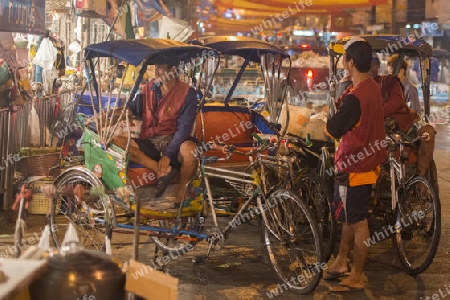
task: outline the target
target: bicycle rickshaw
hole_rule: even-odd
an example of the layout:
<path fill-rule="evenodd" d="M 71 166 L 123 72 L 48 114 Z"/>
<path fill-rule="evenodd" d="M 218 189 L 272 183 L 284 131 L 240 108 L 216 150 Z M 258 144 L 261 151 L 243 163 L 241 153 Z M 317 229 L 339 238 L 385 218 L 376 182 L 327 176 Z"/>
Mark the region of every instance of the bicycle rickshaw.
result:
<path fill-rule="evenodd" d="M 220 250 L 230 232 L 243 221 L 260 214 L 265 231 L 264 246 L 279 277 L 292 289 L 300 293 L 309 292 L 317 285 L 321 275 L 322 251 L 321 233 L 313 215 L 302 199 L 289 190 L 281 177 L 269 181 L 265 176 L 265 166 L 271 164 L 281 167 L 282 160 L 271 160 L 264 152 L 277 145 L 262 142 L 245 149 L 236 149 L 234 144 L 216 148 L 224 150 L 224 156 L 207 156 L 201 151 L 194 152 L 199 161 L 198 175 L 186 186 L 183 201 L 179 209 L 155 207 L 151 200 L 146 207 L 127 175 L 129 160 L 126 149 L 122 150 L 110 142 L 118 124 L 109 112 L 110 107 L 120 111 L 120 117 L 125 116 L 128 123 L 128 115 L 124 106 L 119 108 L 116 100 L 112 106 L 109 94 L 105 120 L 112 119 L 112 124 L 103 131 L 102 120 L 101 115 L 94 110 L 94 118 L 88 118 L 78 113 L 77 119 L 84 128 L 83 138 L 85 165 L 66 169 L 55 181 L 57 193 L 51 205 L 50 223 L 54 242 L 59 248 L 65 231 L 60 228 L 70 223 L 74 225 L 84 246 L 109 250 L 108 244 L 115 231 L 134 233 L 134 258 L 138 259 L 139 234 L 147 234 L 162 253 L 185 254 L 199 241 L 208 241 L 207 257 L 211 250 Z M 101 96 L 101 79 L 94 74 L 97 65 L 97 75 L 101 74 L 102 59 L 111 59 L 113 66 L 122 61 L 140 67 L 139 74 L 127 98 L 127 102 L 134 98 L 148 64 L 174 63 L 189 61 L 196 66 L 188 70 L 186 77 L 203 97 L 198 110 L 204 112 L 203 103 L 220 62 L 218 52 L 209 47 L 157 39 L 104 42 L 86 47 L 86 60 L 90 67 L 90 96 L 93 103 L 98 103 L 98 111 L 102 112 Z M 215 206 L 222 199 L 214 200 L 209 177 L 219 178 L 235 183 L 234 187 L 241 192 L 242 202 L 225 229 L 219 228 Z M 267 66 L 278 66 L 273 63 L 287 57 L 283 50 L 262 42 L 242 49 L 241 54 L 257 61 L 267 62 Z M 250 162 L 246 171 L 237 171 L 206 165 L 227 159 L 240 154 Z M 203 124 L 200 112 L 195 131 L 204 133 L 208 124 Z M 213 226 L 206 231 L 205 219 L 212 214 Z M 290 281 L 293 275 L 305 278 L 297 285 L 293 285 Z M 199 146 L 206 150 L 213 148 L 214 143 L 202 142 Z M 206 74 L 208 81 L 202 89 L 199 74 Z M 113 74 L 109 81 L 111 88 L 115 79 Z M 181 63 L 179 69 L 186 68 L 187 63 Z M 86 123 L 94 121 L 95 127 Z M 131 138 L 128 124 L 127 136 Z M 238 124 L 245 119 L 238 118 Z M 120 83 L 118 98 L 122 87 Z"/>
<path fill-rule="evenodd" d="M 258 130 L 266 136 L 276 137 L 278 143 L 272 153 L 288 161 L 287 168 L 282 170 L 291 176 L 289 185 L 305 202 L 313 213 L 322 235 L 323 245 L 323 258 L 326 262 L 330 257 L 334 246 L 336 233 L 335 222 L 331 215 L 330 206 L 331 195 L 321 178 L 315 174 L 321 154 L 322 141 L 313 140 L 313 145 L 304 139 L 286 132 L 289 121 L 288 105 L 280 106 L 280 98 L 284 103 L 288 100 L 283 82 L 286 80 L 285 75 L 290 76 L 282 68 L 291 63 L 281 59 L 273 61 L 263 55 L 265 51 L 279 51 L 278 48 L 256 39 L 243 37 L 215 36 L 198 39 L 193 42 L 216 49 L 227 58 L 237 56 L 244 58 L 235 79 L 221 99 L 221 103 L 206 103 L 204 109 L 206 117 L 215 118 L 219 112 L 234 116 L 239 112 L 257 125 Z M 264 100 L 264 106 L 267 111 L 266 115 L 268 120 L 262 119 L 258 112 L 261 101 L 245 107 L 233 106 L 233 100 L 242 96 L 241 76 L 247 72 L 252 62 L 260 64 L 266 91 L 270 91 Z M 280 117 L 284 110 L 286 116 L 284 120 Z M 272 172 L 277 173 L 281 170 L 272 168 Z M 215 79 L 220 78 L 221 74 L 218 72 Z"/>
<path fill-rule="evenodd" d="M 412 138 L 387 130 L 386 143 L 390 153 L 388 161 L 383 165 L 375 189 L 375 198 L 371 210 L 371 214 L 380 216 L 388 226 L 392 226 L 396 230 L 391 235 L 401 263 L 408 274 L 417 274 L 426 270 L 431 263 L 436 253 L 440 238 L 441 216 L 436 166 L 433 159 L 430 163 L 425 178 L 416 175 L 414 162 L 409 155 L 417 146 L 421 139 L 430 138 L 426 134 Z M 398 54 L 397 62 L 392 75 L 398 74 L 401 62 L 405 56 L 419 59 L 424 103 L 424 121 L 428 123 L 430 115 L 430 59 L 432 55 L 432 47 L 423 40 L 393 35 L 362 35 L 361 37 L 371 45 L 375 54 L 387 56 L 394 54 Z M 340 58 L 345 53 L 344 46 L 352 36 L 333 42 L 329 46 L 331 78 L 330 87 L 330 111 L 333 111 L 338 69 L 338 62 Z M 420 214 L 421 218 L 416 218 L 407 226 L 399 222 Z M 325 169 L 325 163 L 321 167 Z"/>

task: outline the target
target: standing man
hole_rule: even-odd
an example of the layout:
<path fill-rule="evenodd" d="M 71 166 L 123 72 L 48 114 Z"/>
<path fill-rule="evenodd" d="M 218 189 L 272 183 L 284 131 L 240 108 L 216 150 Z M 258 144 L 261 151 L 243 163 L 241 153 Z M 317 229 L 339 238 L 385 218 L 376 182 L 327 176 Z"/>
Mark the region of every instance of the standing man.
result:
<path fill-rule="evenodd" d="M 183 198 L 185 186 L 195 174 L 197 167 L 197 160 L 193 154 L 196 146 L 195 142 L 190 137 L 196 117 L 196 106 L 197 100 L 195 90 L 186 83 L 180 81 L 176 65 L 161 64 L 155 66 L 155 79 L 145 84 L 142 93 L 142 115 L 143 121 L 139 139 L 131 140 L 129 151 L 131 160 L 137 162 L 157 173 L 157 183 L 155 197 L 160 197 L 177 173 L 180 172 L 180 186 L 178 196 L 174 203 L 177 207 Z M 114 143 L 119 146 L 125 148 L 127 142 L 125 137 L 114 137 Z"/>
<path fill-rule="evenodd" d="M 329 135 L 336 139 L 340 139 L 335 155 L 336 182 L 332 209 L 335 218 L 343 223 L 339 253 L 334 263 L 324 275 L 325 280 L 335 279 L 348 274 L 349 276 L 343 280 L 339 285 L 330 287 L 331 292 L 344 292 L 364 289 L 363 271 L 368 251 L 367 247 L 364 243 L 369 237 L 369 231 L 367 219 L 372 186 L 376 182 L 380 169 L 380 165 L 385 159 L 385 136 L 381 95 L 378 85 L 369 75 L 372 59 L 372 48 L 363 38 L 353 37 L 344 45 L 343 65 L 345 69 L 349 71 L 354 85 L 346 91 L 336 104 L 337 113 L 327 121 L 326 129 Z M 354 264 L 349 275 L 348 273 L 347 259 L 350 250 L 353 250 Z"/>
<path fill-rule="evenodd" d="M 406 74 L 408 67 L 407 61 L 403 59 L 401 63 L 399 72 L 398 72 L 397 76 L 400 80 L 403 86 L 404 90 L 404 97 L 406 102 L 410 108 L 420 115 L 421 113 L 421 106 L 419 100 L 417 87 L 407 78 Z M 398 59 L 398 55 L 394 53 L 388 60 L 387 64 L 388 74 L 392 74 L 395 67 Z"/>

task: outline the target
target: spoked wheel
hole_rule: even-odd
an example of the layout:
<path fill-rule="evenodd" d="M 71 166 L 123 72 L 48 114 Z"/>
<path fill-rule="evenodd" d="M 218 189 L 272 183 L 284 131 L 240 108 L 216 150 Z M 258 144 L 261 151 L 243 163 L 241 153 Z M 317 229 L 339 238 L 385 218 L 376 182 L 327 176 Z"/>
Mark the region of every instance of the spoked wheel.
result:
<path fill-rule="evenodd" d="M 439 198 L 439 191 L 438 178 L 436 165 L 434 160 L 433 158 L 430 162 L 425 178 L 431 183 L 431 185 L 433 188 L 436 196 Z"/>
<path fill-rule="evenodd" d="M 399 194 L 399 198 L 395 222 L 396 233 L 394 237 L 394 242 L 402 265 L 408 274 L 414 275 L 422 272 L 426 270 L 432 262 L 437 251 L 440 238 L 441 226 L 441 213 L 440 202 L 433 189 L 430 183 L 424 178 L 416 176 L 412 178 L 407 184 L 404 191 Z"/>
<path fill-rule="evenodd" d="M 264 236 L 264 242 L 266 253 L 279 278 L 292 290 L 300 294 L 305 294 L 313 290 L 319 282 L 322 272 L 322 265 L 323 261 L 321 232 L 313 215 L 310 211 L 306 203 L 302 200 L 292 191 L 280 189 L 271 194 L 269 198 L 258 203 L 260 209 L 265 223 Z"/>
<path fill-rule="evenodd" d="M 71 223 L 75 229 L 80 243 L 85 249 L 100 250 L 105 251 L 105 246 L 106 230 L 108 227 L 108 233 L 111 239 L 112 229 L 111 225 L 114 217 L 113 206 L 109 204 L 109 200 L 107 196 L 91 196 L 91 191 L 94 186 L 101 186 L 102 182 L 93 174 L 88 169 L 78 167 L 75 169 L 69 169 L 59 177 L 55 183 L 57 192 L 52 204 L 52 208 L 50 214 L 50 221 L 52 238 L 56 247 L 60 248 L 62 244 L 68 228 Z M 110 218 L 104 218 L 108 214 Z"/>
<path fill-rule="evenodd" d="M 309 208 L 313 213 L 318 223 L 319 228 L 322 234 L 324 262 L 327 262 L 330 258 L 334 248 L 336 236 L 336 222 L 331 212 L 331 204 L 332 198 L 331 193 L 320 178 L 314 175 L 304 175 L 297 184 L 296 189 L 295 189 L 300 198 L 305 200 Z"/>
<path fill-rule="evenodd" d="M 191 251 L 199 240 L 192 232 L 201 233 L 204 228 L 204 210 L 203 208 L 204 188 L 198 179 L 193 179 L 189 184 L 185 193 L 185 204 L 188 205 L 188 203 L 192 204 L 200 205 L 199 209 L 195 213 L 194 211 L 189 215 L 178 218 L 169 218 L 158 221 L 161 231 L 153 233 L 150 237 L 157 249 L 161 250 L 164 255 L 169 254 L 179 256 Z M 181 230 L 190 232 L 176 232 Z"/>
<path fill-rule="evenodd" d="M 329 190 L 331 194 L 332 195 L 333 195 L 334 185 L 334 162 L 333 157 L 330 153 L 327 147 L 322 147 L 321 152 L 319 156 L 319 162 L 318 169 L 319 175 L 322 179 L 324 183 Z"/>
<path fill-rule="evenodd" d="M 150 237 L 154 243 L 156 248 L 162 251 L 163 255 L 169 255 L 178 257 L 192 251 L 198 240 L 198 238 L 192 235 L 185 233 L 174 233 L 175 230 L 187 230 L 199 232 L 203 232 L 203 217 L 186 217 L 179 219 L 175 219 L 159 220 L 159 226 L 166 231 L 161 231 Z"/>

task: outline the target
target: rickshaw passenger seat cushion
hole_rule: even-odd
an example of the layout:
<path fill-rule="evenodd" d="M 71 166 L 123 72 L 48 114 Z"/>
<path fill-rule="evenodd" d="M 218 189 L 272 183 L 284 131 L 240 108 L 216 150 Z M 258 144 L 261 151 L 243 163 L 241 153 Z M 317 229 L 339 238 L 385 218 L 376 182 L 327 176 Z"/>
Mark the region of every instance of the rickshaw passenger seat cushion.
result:
<path fill-rule="evenodd" d="M 213 140 L 220 143 L 249 146 L 253 144 L 252 132 L 253 132 L 252 114 L 250 110 L 244 107 L 234 106 L 224 107 L 226 106 L 206 106 L 201 110 L 203 111 L 204 131 L 204 140 L 205 142 Z M 195 133 L 198 140 L 201 141 L 202 133 L 202 124 L 200 115 L 198 113 Z"/>

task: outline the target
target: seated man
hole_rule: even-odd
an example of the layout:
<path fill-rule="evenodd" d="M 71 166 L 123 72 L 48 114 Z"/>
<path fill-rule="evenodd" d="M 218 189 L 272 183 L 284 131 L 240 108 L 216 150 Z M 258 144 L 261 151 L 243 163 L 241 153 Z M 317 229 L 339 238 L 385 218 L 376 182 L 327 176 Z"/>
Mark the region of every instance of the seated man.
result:
<path fill-rule="evenodd" d="M 420 176 L 424 176 L 427 170 L 433 156 L 435 133 L 434 128 L 429 124 L 427 124 L 423 121 L 418 113 L 410 109 L 405 101 L 402 86 L 398 77 L 391 74 L 378 76 L 373 79 L 379 84 L 383 102 L 383 113 L 385 120 L 386 133 L 393 132 L 399 133 L 406 139 L 411 140 L 426 132 L 429 134 L 429 139 L 421 141 L 418 150 L 417 172 Z"/>
<path fill-rule="evenodd" d="M 405 100 L 409 107 L 420 115 L 421 111 L 421 106 L 419 100 L 418 91 L 416 86 L 407 78 L 406 73 L 408 68 L 408 64 L 404 58 L 401 64 L 400 69 L 397 75 L 404 89 L 404 96 Z M 388 60 L 387 64 L 388 74 L 392 74 L 393 71 L 398 59 L 398 55 L 392 55 Z"/>
<path fill-rule="evenodd" d="M 137 162 L 154 171 L 157 175 L 156 197 L 160 197 L 179 170 L 180 174 L 180 186 L 178 196 L 174 203 L 177 207 L 183 198 L 185 186 L 194 175 L 197 167 L 197 160 L 193 155 L 196 145 L 190 137 L 196 117 L 196 97 L 195 90 L 186 83 L 180 81 L 178 74 L 177 66 L 163 64 L 155 66 L 155 79 L 145 84 L 142 94 L 142 115 L 143 121 L 139 139 L 131 140 L 129 151 L 131 160 Z M 126 148 L 127 139 L 123 137 L 114 137 L 114 143 L 120 147 Z"/>

